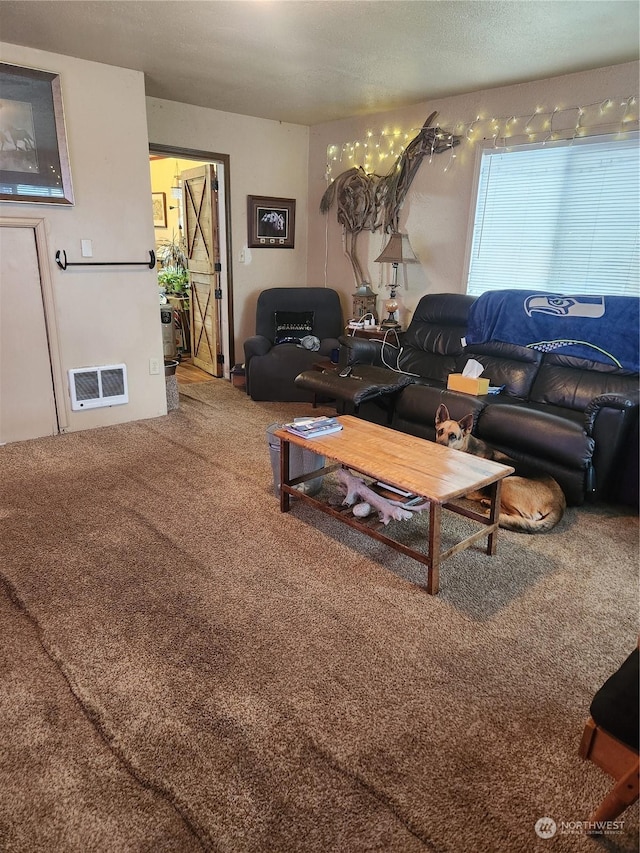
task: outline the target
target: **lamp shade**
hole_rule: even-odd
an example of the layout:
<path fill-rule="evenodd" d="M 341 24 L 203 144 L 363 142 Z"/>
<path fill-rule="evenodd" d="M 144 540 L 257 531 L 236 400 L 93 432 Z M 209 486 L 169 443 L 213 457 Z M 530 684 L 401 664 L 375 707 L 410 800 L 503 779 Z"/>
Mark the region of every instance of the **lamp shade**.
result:
<path fill-rule="evenodd" d="M 413 263 L 418 261 L 411 247 L 409 240 L 408 235 L 396 232 L 392 233 L 387 244 L 381 253 L 375 260 L 375 262 L 396 264 Z"/>

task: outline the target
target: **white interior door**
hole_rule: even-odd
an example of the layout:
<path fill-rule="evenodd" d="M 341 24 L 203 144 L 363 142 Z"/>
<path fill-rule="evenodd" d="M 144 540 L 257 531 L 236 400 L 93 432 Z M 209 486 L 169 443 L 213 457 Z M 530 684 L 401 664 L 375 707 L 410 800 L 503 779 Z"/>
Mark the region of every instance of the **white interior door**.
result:
<path fill-rule="evenodd" d="M 0 442 L 4 443 L 56 434 L 59 430 L 55 401 L 54 388 L 38 260 L 35 228 L 1 225 L 0 230 Z"/>

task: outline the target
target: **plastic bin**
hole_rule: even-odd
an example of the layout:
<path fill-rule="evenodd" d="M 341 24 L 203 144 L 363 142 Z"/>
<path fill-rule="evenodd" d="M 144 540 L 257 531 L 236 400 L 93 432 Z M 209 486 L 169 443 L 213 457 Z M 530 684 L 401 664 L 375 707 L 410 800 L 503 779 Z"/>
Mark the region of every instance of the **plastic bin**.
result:
<path fill-rule="evenodd" d="M 324 457 L 290 443 L 290 473 L 292 478 L 324 468 L 325 461 Z M 281 428 L 283 424 L 273 423 L 267 429 L 267 433 L 273 477 L 274 492 L 276 496 L 280 496 L 280 439 L 273 435 L 276 430 Z M 322 487 L 323 477 L 322 476 L 298 485 L 296 488 L 310 495 L 316 494 Z"/>
<path fill-rule="evenodd" d="M 162 333 L 163 352 L 165 360 L 175 359 L 177 352 L 175 327 L 174 318 L 174 309 L 172 305 L 168 304 L 160 304 L 160 314 Z"/>

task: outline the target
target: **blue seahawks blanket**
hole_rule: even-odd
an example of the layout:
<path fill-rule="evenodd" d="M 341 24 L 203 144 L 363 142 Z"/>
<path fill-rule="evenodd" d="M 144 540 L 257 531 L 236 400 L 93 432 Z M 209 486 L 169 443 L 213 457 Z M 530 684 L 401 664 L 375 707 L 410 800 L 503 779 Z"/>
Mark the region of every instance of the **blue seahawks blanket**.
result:
<path fill-rule="evenodd" d="M 634 372 L 639 372 L 640 299 L 626 296 L 565 296 L 551 293 L 511 289 L 484 293 L 471 305 L 466 344 L 481 343 L 493 340 L 521 345 L 545 352 L 555 352 L 613 365 Z"/>

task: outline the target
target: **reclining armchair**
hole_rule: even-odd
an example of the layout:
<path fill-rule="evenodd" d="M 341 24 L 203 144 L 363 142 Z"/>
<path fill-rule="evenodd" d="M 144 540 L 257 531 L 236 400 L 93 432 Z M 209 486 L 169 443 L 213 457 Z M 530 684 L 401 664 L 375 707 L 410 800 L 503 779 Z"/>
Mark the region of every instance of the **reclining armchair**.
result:
<path fill-rule="evenodd" d="M 290 288 L 278 287 L 265 290 L 258 297 L 256 312 L 256 334 L 244 342 L 246 389 L 254 401 L 313 402 L 314 392 L 295 386 L 295 379 L 301 372 L 308 370 L 320 359 L 330 357 L 332 350 L 340 348 L 338 339 L 344 329 L 339 294 L 335 290 L 319 287 L 300 287 Z"/>
<path fill-rule="evenodd" d="M 602 834 L 602 825 L 615 820 L 639 798 L 639 787 L 639 650 L 637 646 L 617 670 L 605 682 L 595 695 L 590 707 L 591 715 L 586 724 L 579 749 L 579 756 L 596 764 L 616 781 L 613 787 L 589 817 L 589 834 Z"/>

